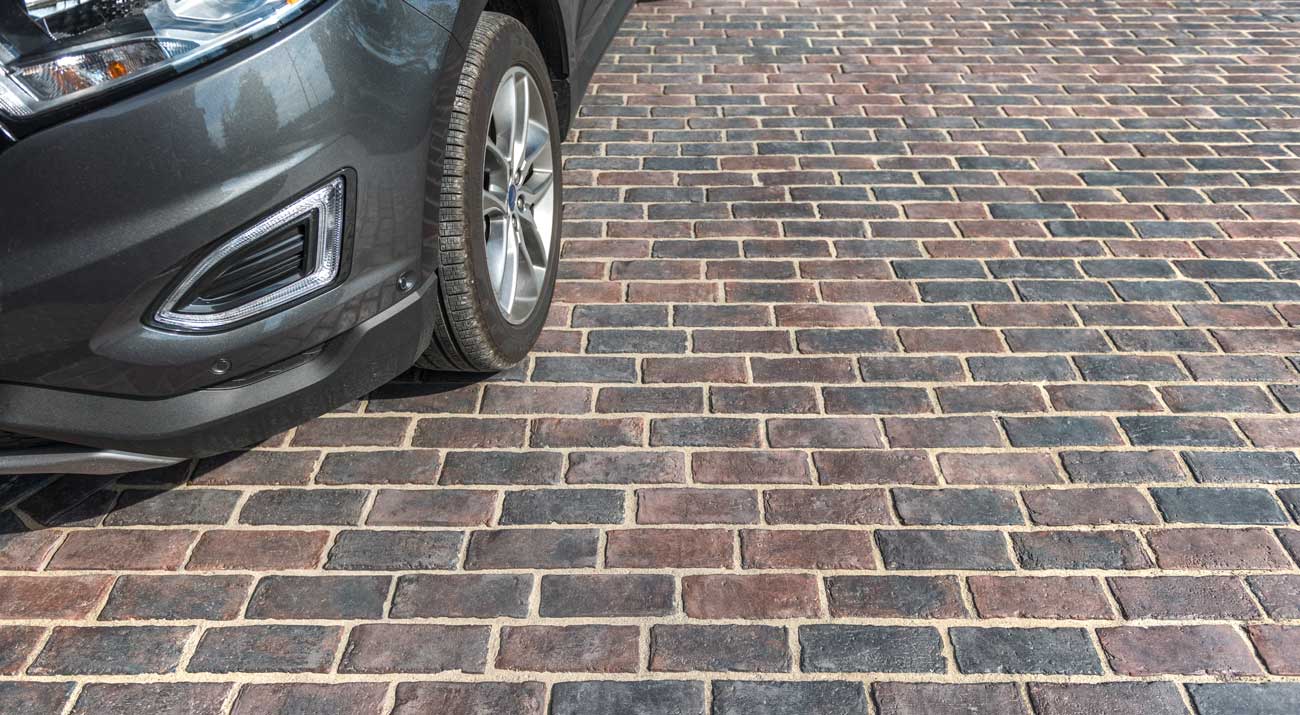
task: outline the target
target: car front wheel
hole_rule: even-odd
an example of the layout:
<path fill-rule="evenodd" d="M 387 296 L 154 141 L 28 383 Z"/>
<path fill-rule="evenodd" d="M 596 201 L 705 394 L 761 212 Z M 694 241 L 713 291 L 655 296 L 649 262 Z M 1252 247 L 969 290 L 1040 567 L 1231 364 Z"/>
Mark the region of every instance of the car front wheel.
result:
<path fill-rule="evenodd" d="M 529 31 L 520 22 L 504 14 L 483 13 L 467 51 L 452 112 L 443 160 L 438 230 L 438 280 L 440 307 L 431 344 L 418 363 L 423 368 L 466 371 L 495 371 L 511 366 L 524 358 L 543 328 L 554 290 L 561 223 L 560 141 L 554 95 L 544 59 Z"/>

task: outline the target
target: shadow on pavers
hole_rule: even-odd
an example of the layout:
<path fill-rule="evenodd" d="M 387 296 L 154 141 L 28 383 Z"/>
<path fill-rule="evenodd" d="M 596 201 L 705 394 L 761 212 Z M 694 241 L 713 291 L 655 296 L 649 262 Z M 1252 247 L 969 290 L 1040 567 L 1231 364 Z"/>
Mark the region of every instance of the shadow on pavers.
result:
<path fill-rule="evenodd" d="M 0 536 L 60 527 L 224 524 L 238 493 L 221 494 L 214 500 L 212 490 L 172 490 L 186 484 L 220 487 L 222 482 L 206 482 L 203 477 L 223 469 L 249 451 L 245 449 L 199 460 L 191 460 L 163 468 L 114 476 L 52 475 L 21 475 L 0 477 Z M 413 368 L 371 394 L 386 400 L 418 400 L 486 381 L 519 381 L 523 375 L 522 366 L 496 374 L 448 373 Z M 358 400 L 336 408 L 335 413 L 357 413 Z M 269 438 L 265 444 L 278 445 L 285 435 Z M 223 497 L 232 500 L 228 506 L 222 502 Z"/>

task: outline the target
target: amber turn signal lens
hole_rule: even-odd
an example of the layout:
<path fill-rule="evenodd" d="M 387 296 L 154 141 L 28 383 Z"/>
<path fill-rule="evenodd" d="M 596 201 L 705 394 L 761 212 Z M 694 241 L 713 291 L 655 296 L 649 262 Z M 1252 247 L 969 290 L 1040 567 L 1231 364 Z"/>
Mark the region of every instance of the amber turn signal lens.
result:
<path fill-rule="evenodd" d="M 56 59 L 16 68 L 11 75 L 33 95 L 43 100 L 52 100 L 141 72 L 164 62 L 195 47 L 193 42 L 160 38 L 151 38 L 127 42 L 78 54 L 69 54 Z"/>

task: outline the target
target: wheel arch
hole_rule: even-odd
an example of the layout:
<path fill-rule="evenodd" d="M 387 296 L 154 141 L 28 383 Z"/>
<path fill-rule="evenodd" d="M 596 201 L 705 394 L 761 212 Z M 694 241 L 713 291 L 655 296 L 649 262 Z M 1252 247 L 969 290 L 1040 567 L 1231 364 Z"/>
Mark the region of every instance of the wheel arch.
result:
<path fill-rule="evenodd" d="M 482 12 L 495 12 L 513 17 L 526 27 L 537 43 L 547 63 L 555 92 L 562 133 L 567 132 L 574 110 L 568 78 L 572 67 L 571 49 L 563 11 L 559 0 L 465 0 L 460 6 L 453 33 L 463 45 L 472 34 Z"/>
<path fill-rule="evenodd" d="M 516 18 L 530 30 L 546 59 L 553 78 L 566 79 L 570 71 L 570 57 L 563 13 L 558 0 L 487 0 L 483 10 L 509 15 Z"/>

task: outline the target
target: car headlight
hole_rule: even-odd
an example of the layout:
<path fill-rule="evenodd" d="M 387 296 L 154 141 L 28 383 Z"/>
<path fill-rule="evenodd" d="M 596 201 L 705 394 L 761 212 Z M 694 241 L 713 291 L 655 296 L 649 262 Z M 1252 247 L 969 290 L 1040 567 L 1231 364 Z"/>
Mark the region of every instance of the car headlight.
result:
<path fill-rule="evenodd" d="M 235 45 L 265 34 L 314 4 L 314 0 L 0 0 L 0 111 L 20 119 L 86 97 L 116 85 L 161 72 L 180 70 L 211 58 Z"/>

